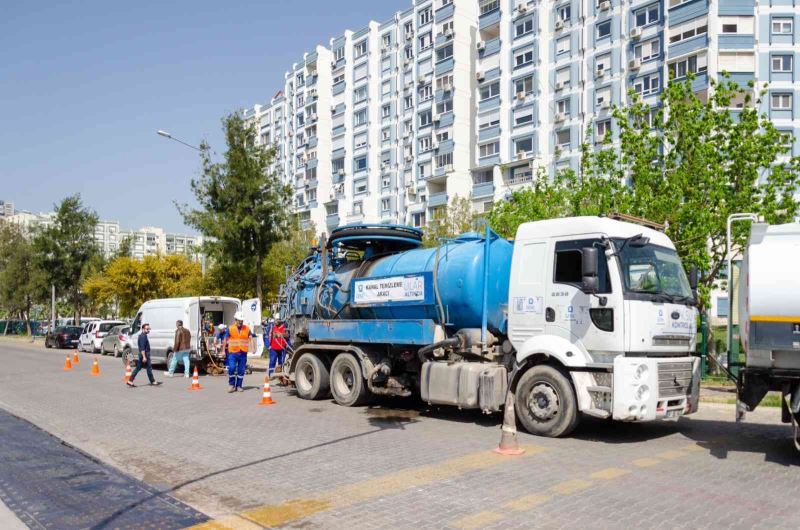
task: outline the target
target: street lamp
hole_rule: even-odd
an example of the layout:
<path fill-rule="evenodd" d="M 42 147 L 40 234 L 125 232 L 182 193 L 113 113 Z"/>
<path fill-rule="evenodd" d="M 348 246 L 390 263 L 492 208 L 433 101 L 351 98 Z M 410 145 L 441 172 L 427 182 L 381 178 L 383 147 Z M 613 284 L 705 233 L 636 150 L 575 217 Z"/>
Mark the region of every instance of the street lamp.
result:
<path fill-rule="evenodd" d="M 194 146 L 177 138 L 173 136 L 169 133 L 165 131 L 161 130 L 157 130 L 157 134 L 163 137 L 173 140 L 186 146 L 197 151 L 203 151 L 198 147 Z"/>

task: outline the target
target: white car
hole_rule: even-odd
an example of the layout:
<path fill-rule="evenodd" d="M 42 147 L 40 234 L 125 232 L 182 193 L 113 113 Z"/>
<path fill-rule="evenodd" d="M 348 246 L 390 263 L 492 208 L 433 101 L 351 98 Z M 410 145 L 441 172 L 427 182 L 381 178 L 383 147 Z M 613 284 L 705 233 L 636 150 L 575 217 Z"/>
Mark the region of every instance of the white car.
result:
<path fill-rule="evenodd" d="M 100 353 L 102 340 L 106 336 L 110 330 L 116 326 L 125 324 L 125 322 L 114 320 L 99 320 L 90 322 L 84 327 L 79 339 L 78 350 L 93 353 Z"/>

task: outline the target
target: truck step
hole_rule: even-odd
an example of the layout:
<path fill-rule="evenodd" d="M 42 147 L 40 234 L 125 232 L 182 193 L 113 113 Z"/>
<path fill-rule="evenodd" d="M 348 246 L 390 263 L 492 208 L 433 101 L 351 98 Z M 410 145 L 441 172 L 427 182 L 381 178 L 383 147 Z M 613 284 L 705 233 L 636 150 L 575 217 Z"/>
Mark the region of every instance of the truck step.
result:
<path fill-rule="evenodd" d="M 588 386 L 587 389 L 589 392 L 604 393 L 611 393 L 612 391 L 611 387 L 607 386 Z"/>
<path fill-rule="evenodd" d="M 585 414 L 598 418 L 604 419 L 610 417 L 610 412 L 605 410 L 593 408 L 582 411 Z"/>

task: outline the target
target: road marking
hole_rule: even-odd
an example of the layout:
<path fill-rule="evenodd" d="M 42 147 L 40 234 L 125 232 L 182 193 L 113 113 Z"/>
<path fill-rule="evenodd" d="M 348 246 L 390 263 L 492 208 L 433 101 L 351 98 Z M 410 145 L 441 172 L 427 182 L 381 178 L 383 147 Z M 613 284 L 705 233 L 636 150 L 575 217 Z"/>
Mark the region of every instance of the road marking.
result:
<path fill-rule="evenodd" d="M 580 479 L 572 479 L 557 484 L 551 487 L 550 491 L 557 493 L 567 495 L 587 488 L 593 485 L 591 481 Z"/>
<path fill-rule="evenodd" d="M 489 511 L 483 511 L 462 518 L 451 523 L 451 527 L 463 530 L 475 530 L 502 519 L 503 516 L 501 514 Z"/>
<path fill-rule="evenodd" d="M 628 470 L 617 468 L 609 468 L 592 473 L 589 477 L 596 479 L 611 480 L 630 473 L 630 471 Z"/>
<path fill-rule="evenodd" d="M 660 458 L 668 460 L 672 460 L 680 458 L 687 455 L 685 452 L 676 450 L 669 450 L 657 454 L 656 456 Z"/>
<path fill-rule="evenodd" d="M 334 508 L 342 508 L 364 501 L 380 497 L 396 494 L 409 489 L 461 476 L 469 472 L 486 469 L 510 461 L 507 457 L 488 451 L 452 458 L 436 464 L 408 469 L 349 485 L 339 487 L 332 491 L 322 493 L 315 498 L 291 500 L 277 505 L 267 505 L 245 511 L 236 516 L 226 517 L 199 525 L 193 528 L 207 530 L 239 530 L 242 519 L 263 526 L 278 526 L 305 518 L 314 514 Z M 527 458 L 543 452 L 545 448 L 527 444 L 523 458 Z"/>
<path fill-rule="evenodd" d="M 536 507 L 549 501 L 551 497 L 544 494 L 530 494 L 508 502 L 503 505 L 504 508 L 517 511 L 526 511 Z"/>
<path fill-rule="evenodd" d="M 692 443 L 687 445 L 681 450 L 685 451 L 696 452 L 702 451 L 704 451 L 708 450 L 697 443 Z"/>
<path fill-rule="evenodd" d="M 645 468 L 654 466 L 662 462 L 660 460 L 653 458 L 642 458 L 633 461 L 633 464 L 639 467 Z"/>
<path fill-rule="evenodd" d="M 207 530 L 263 530 L 262 526 L 235 515 L 231 515 L 217 520 L 214 520 L 203 523 L 192 528 Z"/>

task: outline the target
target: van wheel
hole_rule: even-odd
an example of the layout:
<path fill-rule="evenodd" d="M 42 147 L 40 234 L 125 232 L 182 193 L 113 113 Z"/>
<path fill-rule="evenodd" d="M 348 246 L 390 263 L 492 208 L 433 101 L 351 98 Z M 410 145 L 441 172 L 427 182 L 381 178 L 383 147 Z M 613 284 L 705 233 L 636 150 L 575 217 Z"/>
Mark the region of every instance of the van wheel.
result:
<path fill-rule="evenodd" d="M 295 374 L 295 383 L 298 395 L 304 399 L 311 400 L 322 399 L 330 396 L 330 376 L 329 371 L 323 360 L 313 353 L 304 353 L 298 360 L 294 370 Z"/>
<path fill-rule="evenodd" d="M 517 385 L 515 407 L 517 416 L 525 429 L 531 434 L 549 437 L 560 437 L 565 436 L 572 432 L 578 423 L 579 418 L 575 392 L 569 378 L 559 370 L 551 366 L 545 365 L 538 365 L 527 371 L 522 375 Z"/>
<path fill-rule="evenodd" d="M 330 389 L 334 399 L 339 404 L 345 406 L 356 406 L 364 403 L 370 394 L 363 376 L 360 364 L 356 358 L 351 354 L 347 353 L 341 353 L 334 360 L 331 367 Z"/>

